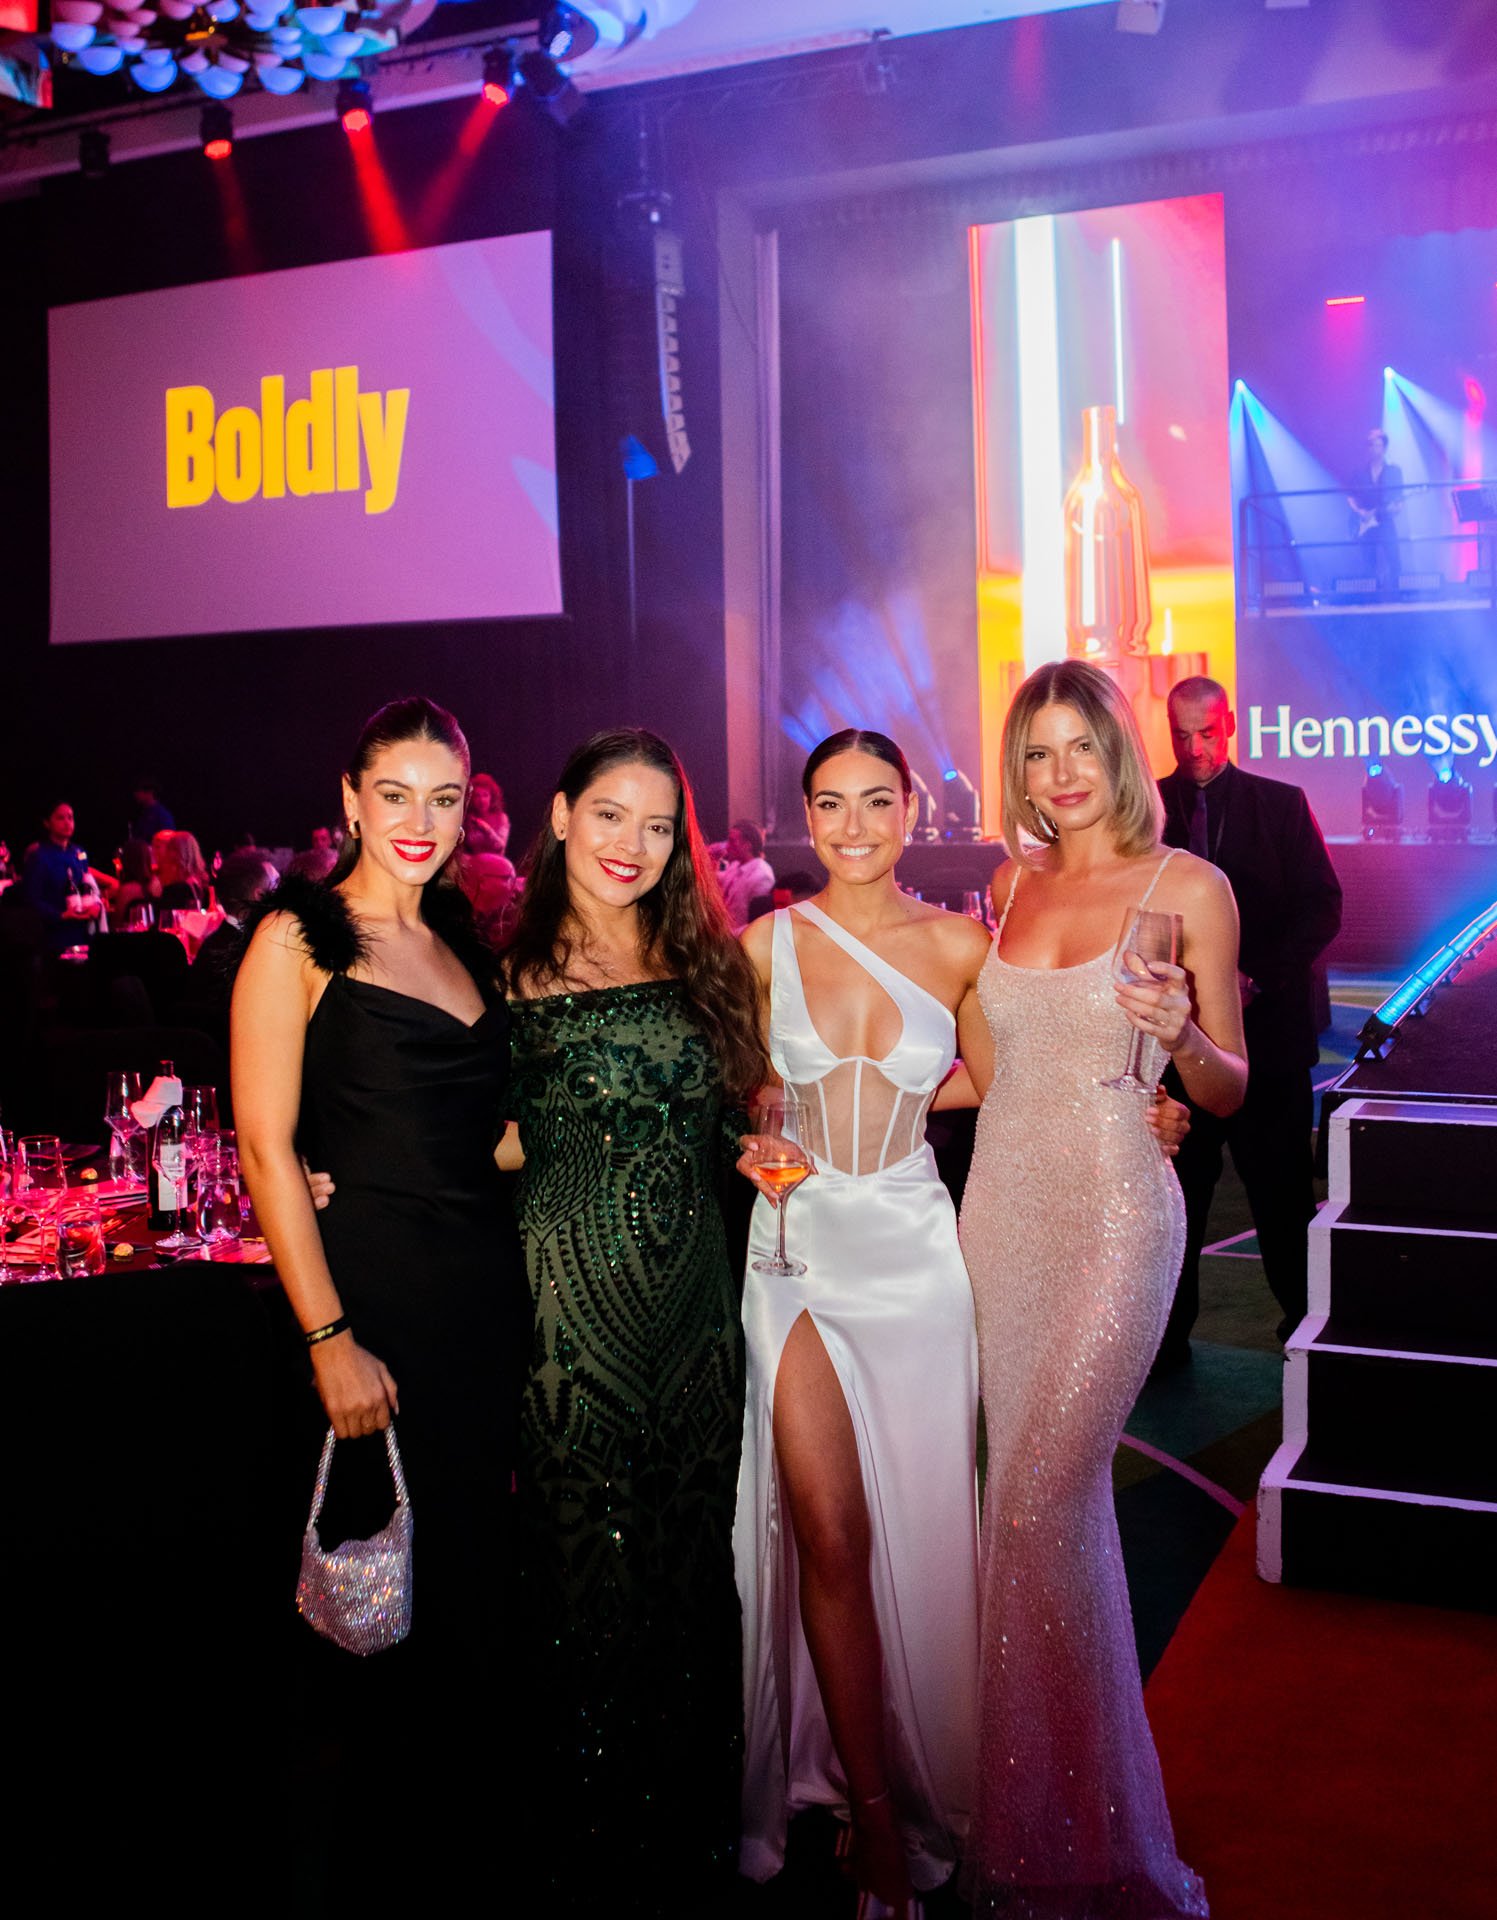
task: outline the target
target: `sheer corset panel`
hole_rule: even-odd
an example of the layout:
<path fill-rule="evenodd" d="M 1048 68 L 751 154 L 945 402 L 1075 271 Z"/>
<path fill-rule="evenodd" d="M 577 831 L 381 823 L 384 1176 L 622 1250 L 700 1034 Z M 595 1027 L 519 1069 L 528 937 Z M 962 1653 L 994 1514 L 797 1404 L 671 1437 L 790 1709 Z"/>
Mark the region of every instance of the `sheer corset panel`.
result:
<path fill-rule="evenodd" d="M 955 1062 L 955 1019 L 946 1007 L 810 903 L 776 912 L 773 936 L 771 1050 L 774 1065 L 789 1092 L 802 1106 L 806 1136 L 803 1142 L 821 1170 L 859 1176 L 876 1173 L 923 1149 L 925 1119 L 933 1096 Z M 899 1023 L 893 1043 L 880 1058 L 838 1054 L 825 1042 L 822 1022 L 808 1003 L 798 958 L 795 919 L 803 920 L 838 947 L 849 963 L 838 996 L 843 1018 L 849 996 L 882 992 Z M 829 1025 L 839 1018 L 838 1008 L 824 1008 Z"/>

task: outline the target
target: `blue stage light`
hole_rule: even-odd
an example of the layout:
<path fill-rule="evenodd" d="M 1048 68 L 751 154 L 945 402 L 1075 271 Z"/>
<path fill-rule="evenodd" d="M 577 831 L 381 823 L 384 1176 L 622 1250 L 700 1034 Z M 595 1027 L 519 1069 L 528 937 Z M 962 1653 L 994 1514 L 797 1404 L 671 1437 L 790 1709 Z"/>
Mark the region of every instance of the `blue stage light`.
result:
<path fill-rule="evenodd" d="M 943 780 L 947 782 L 952 782 L 958 777 L 957 770 L 953 769 L 947 769 L 943 771 Z"/>
<path fill-rule="evenodd" d="M 1361 795 L 1361 815 L 1363 835 L 1367 840 L 1397 841 L 1403 838 L 1404 798 L 1402 786 L 1380 762 L 1369 763 Z"/>
<path fill-rule="evenodd" d="M 1449 762 L 1440 764 L 1427 793 L 1428 828 L 1431 841 L 1447 842 L 1464 842 L 1469 838 L 1473 816 L 1474 795 L 1470 784 L 1458 774 Z"/>

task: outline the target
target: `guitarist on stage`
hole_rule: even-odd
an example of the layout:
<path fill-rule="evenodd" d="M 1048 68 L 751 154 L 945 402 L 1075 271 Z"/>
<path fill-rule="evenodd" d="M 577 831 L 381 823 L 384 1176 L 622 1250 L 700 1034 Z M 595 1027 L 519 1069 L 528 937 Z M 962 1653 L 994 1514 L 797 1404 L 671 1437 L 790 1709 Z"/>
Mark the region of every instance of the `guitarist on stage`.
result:
<path fill-rule="evenodd" d="M 1388 435 L 1379 428 L 1368 433 L 1366 465 L 1356 474 L 1347 502 L 1356 518 L 1358 546 L 1381 587 L 1397 592 L 1400 568 L 1399 546 L 1396 517 L 1402 506 L 1401 495 L 1404 483 L 1401 468 L 1387 461 Z"/>

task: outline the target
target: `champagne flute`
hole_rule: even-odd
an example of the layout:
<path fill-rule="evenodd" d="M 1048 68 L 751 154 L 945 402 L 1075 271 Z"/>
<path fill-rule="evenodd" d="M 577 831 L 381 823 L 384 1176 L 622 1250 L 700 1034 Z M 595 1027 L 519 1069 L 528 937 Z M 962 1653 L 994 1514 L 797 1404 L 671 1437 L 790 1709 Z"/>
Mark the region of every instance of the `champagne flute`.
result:
<path fill-rule="evenodd" d="M 1181 916 L 1135 906 L 1128 909 L 1113 958 L 1113 978 L 1121 985 L 1159 984 L 1161 976 L 1154 969 L 1162 964 L 1175 965 L 1179 948 Z M 1129 1022 L 1130 1044 L 1124 1073 L 1099 1083 L 1109 1088 L 1154 1094 L 1156 1081 L 1142 1077 L 1143 1051 L 1147 1036 Z"/>
<path fill-rule="evenodd" d="M 797 1186 L 815 1171 L 809 1155 L 800 1143 L 805 1133 L 804 1115 L 799 1104 L 789 1097 L 764 1101 L 754 1110 L 754 1131 L 758 1137 L 754 1151 L 754 1169 L 759 1179 L 777 1195 L 777 1247 L 774 1257 L 753 1260 L 753 1270 L 780 1276 L 799 1275 L 808 1271 L 804 1263 L 788 1258 L 785 1243 L 785 1216 L 789 1198 Z"/>

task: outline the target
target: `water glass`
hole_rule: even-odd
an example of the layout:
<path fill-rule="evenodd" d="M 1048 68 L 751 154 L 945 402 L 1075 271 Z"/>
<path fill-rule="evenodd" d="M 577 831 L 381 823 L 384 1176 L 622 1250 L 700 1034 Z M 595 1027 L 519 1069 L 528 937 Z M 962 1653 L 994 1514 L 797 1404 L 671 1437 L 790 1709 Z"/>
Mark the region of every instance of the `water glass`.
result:
<path fill-rule="evenodd" d="M 242 1231 L 240 1180 L 237 1156 L 233 1148 L 219 1143 L 214 1150 L 203 1150 L 198 1160 L 197 1231 L 211 1259 L 237 1258 L 240 1250 Z"/>
<path fill-rule="evenodd" d="M 90 1197 L 67 1198 L 58 1209 L 55 1221 L 56 1265 L 59 1277 L 70 1278 L 104 1272 L 106 1261 L 102 1217 L 98 1202 Z"/>

